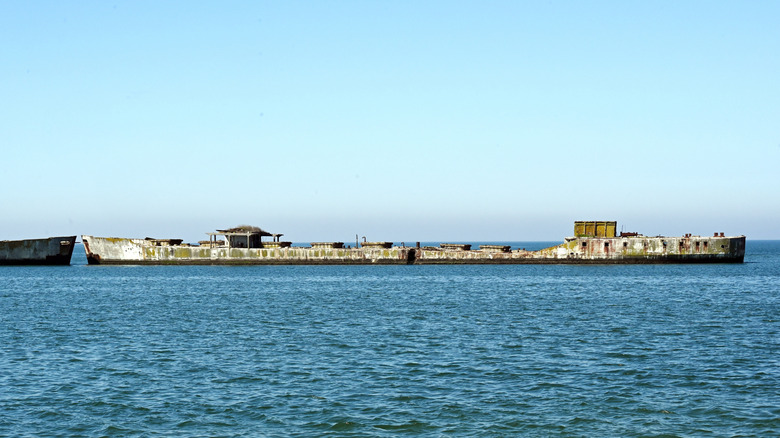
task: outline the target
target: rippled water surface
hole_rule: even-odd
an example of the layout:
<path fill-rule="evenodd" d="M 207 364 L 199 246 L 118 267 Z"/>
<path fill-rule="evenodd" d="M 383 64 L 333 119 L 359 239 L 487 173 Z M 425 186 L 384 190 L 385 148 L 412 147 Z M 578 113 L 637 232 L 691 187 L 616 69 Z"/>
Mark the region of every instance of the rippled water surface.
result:
<path fill-rule="evenodd" d="M 780 242 L 748 242 L 746 263 L 731 265 L 606 266 L 282 266 L 217 267 L 207 266 L 85 266 L 79 253 L 70 267 L 0 267 L 0 436 L 399 436 L 779 436 L 780 420 Z"/>

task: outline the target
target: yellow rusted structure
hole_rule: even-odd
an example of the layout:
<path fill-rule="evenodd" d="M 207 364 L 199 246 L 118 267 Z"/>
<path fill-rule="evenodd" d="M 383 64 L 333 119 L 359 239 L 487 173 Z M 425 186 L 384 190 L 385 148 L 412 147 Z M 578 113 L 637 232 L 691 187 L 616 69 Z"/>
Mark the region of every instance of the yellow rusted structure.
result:
<path fill-rule="evenodd" d="M 617 221 L 575 221 L 574 232 L 574 237 L 590 237 L 611 238 L 616 237 Z"/>

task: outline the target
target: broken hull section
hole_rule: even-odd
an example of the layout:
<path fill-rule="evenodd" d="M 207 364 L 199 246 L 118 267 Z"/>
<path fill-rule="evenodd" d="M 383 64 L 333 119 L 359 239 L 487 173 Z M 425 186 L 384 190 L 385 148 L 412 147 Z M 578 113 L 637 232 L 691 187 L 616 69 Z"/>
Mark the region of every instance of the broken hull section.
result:
<path fill-rule="evenodd" d="M 745 236 L 727 237 L 695 237 L 688 238 L 648 237 L 629 237 L 599 238 L 585 237 L 568 239 L 562 244 L 537 251 L 518 250 L 493 253 L 481 251 L 444 251 L 433 248 L 423 250 L 417 255 L 416 263 L 421 264 L 670 264 L 699 263 L 740 263 L 744 262 Z"/>
<path fill-rule="evenodd" d="M 455 248 L 449 245 L 442 248 L 393 246 L 387 247 L 335 248 L 308 247 L 236 248 L 225 246 L 160 245 L 158 240 L 99 237 L 84 235 L 82 239 L 89 264 L 134 264 L 281 265 L 350 265 L 373 264 L 650 264 L 673 263 L 740 263 L 744 261 L 745 236 L 729 237 L 719 236 L 711 237 L 691 236 L 671 238 L 667 237 L 583 237 L 569 238 L 562 244 L 537 251 L 513 250 L 486 246 L 478 250 Z"/>
<path fill-rule="evenodd" d="M 0 241 L 0 265 L 69 265 L 77 236 L 66 236 L 64 237 L 53 237 L 37 239 L 31 239 L 8 241 Z"/>
<path fill-rule="evenodd" d="M 154 245 L 145 239 L 108 238 L 85 235 L 82 238 L 89 264 L 205 264 L 209 265 L 252 264 L 286 264 L 305 265 L 330 264 L 408 264 L 410 252 L 415 248 L 361 248 L 357 249 L 343 248 L 310 248 L 296 247 L 274 248 L 235 248 L 222 246 Z"/>

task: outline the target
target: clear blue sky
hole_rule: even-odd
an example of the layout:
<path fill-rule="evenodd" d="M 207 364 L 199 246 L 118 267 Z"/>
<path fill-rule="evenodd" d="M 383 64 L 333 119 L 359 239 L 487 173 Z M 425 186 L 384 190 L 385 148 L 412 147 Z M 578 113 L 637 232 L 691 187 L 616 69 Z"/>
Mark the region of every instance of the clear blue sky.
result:
<path fill-rule="evenodd" d="M 379 1 L 294 2 L 11 1 L 0 3 L 0 139 L 4 183 L 0 191 L 0 239 L 76 234 L 134 237 L 178 237 L 193 242 L 215 229 L 251 223 L 295 241 L 354 240 L 355 233 L 373 240 L 559 240 L 571 234 L 574 220 L 618 220 L 620 228 L 652 235 L 709 234 L 716 231 L 758 239 L 780 239 L 780 1 L 529 2 Z"/>

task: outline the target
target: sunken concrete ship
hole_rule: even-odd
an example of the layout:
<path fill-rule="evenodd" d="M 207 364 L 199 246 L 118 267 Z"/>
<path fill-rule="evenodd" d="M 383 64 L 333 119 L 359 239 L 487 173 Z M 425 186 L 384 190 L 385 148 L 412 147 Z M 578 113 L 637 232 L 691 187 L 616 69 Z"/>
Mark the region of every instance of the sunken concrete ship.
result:
<path fill-rule="evenodd" d="M 83 235 L 82 239 L 89 264 L 216 264 L 298 265 L 403 264 L 649 264 L 672 263 L 740 263 L 744 260 L 745 236 L 729 236 L 719 233 L 707 237 L 688 234 L 681 237 L 646 236 L 633 232 L 616 234 L 617 221 L 576 221 L 574 228 L 574 236 L 565 238 L 559 245 L 535 251 L 528 251 L 501 245 L 479 245 L 479 249 L 472 249 L 472 245 L 442 243 L 439 247 L 423 246 L 394 246 L 392 242 L 356 242 L 355 247 L 345 247 L 344 242 L 316 242 L 307 247 L 293 246 L 291 242 L 281 241 L 282 234 L 273 234 L 256 227 L 244 226 L 208 233 L 209 240 L 190 245 L 179 239 L 137 239 Z M 262 241 L 263 237 L 271 237 L 272 241 Z"/>
<path fill-rule="evenodd" d="M 66 236 L 64 237 L 52 237 L 36 239 L 15 240 L 11 241 L 5 240 L 0 242 L 0 265 L 69 265 L 77 236 Z"/>

